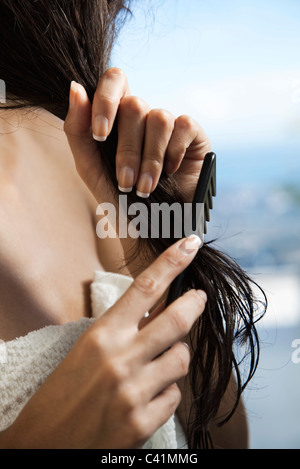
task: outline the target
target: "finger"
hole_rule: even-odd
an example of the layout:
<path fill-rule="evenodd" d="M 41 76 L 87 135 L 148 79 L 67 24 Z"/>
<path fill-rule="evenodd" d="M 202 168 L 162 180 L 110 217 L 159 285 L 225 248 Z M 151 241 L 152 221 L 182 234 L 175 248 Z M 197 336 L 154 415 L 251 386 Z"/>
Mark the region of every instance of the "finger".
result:
<path fill-rule="evenodd" d="M 181 392 L 176 384 L 172 384 L 167 388 L 155 397 L 146 407 L 144 411 L 144 424 L 148 430 L 150 436 L 159 428 L 170 419 L 175 412 L 181 401 Z"/>
<path fill-rule="evenodd" d="M 91 104 L 83 86 L 73 81 L 70 88 L 70 103 L 68 112 L 64 124 L 64 131 L 67 137 L 75 162 L 78 173 L 84 178 L 92 191 L 96 185 L 101 171 L 101 162 L 96 142 L 93 140 L 91 130 Z M 88 182 L 85 177 L 88 173 L 90 176 Z"/>
<path fill-rule="evenodd" d="M 133 411 L 129 413 L 127 420 L 128 428 L 126 436 L 129 434 L 129 439 L 135 443 L 134 447 L 139 448 L 154 434 L 156 430 L 169 420 L 175 412 L 181 400 L 181 392 L 176 384 L 173 384 L 158 395 L 149 403 L 145 406 L 140 406 Z"/>
<path fill-rule="evenodd" d="M 145 405 L 165 389 L 182 378 L 187 375 L 189 369 L 190 359 L 190 352 L 188 347 L 182 342 L 178 342 L 165 353 L 155 360 L 152 361 L 142 368 L 138 375 L 130 382 L 130 390 L 129 390 L 134 402 L 138 405 Z"/>
<path fill-rule="evenodd" d="M 191 262 L 194 258 L 201 244 L 200 238 L 192 234 L 190 237 L 180 240 L 165 251 L 144 271 L 138 275 L 127 291 L 124 294 L 109 310 L 106 314 L 106 318 L 109 317 L 112 322 L 117 321 L 120 326 L 127 327 L 134 324 L 137 328 L 140 321 L 144 316 L 159 299 L 175 277 L 181 273 Z"/>
<path fill-rule="evenodd" d="M 202 291 L 190 290 L 171 304 L 159 315 L 145 327 L 140 331 L 136 339 L 136 343 L 135 352 L 137 357 L 141 357 L 144 363 L 151 361 L 171 347 L 177 342 L 183 339 L 190 331 L 195 322 L 204 311 L 207 298 L 205 292 Z"/>
<path fill-rule="evenodd" d="M 170 175 L 177 171 L 185 155 L 187 149 L 190 145 L 193 140 L 197 137 L 198 130 L 195 121 L 185 116 L 181 116 L 176 119 L 173 132 L 168 146 L 164 167 L 166 174 Z"/>
<path fill-rule="evenodd" d="M 141 161 L 144 138 L 147 117 L 150 107 L 142 100 L 133 96 L 128 96 L 123 98 L 120 104 L 118 114 L 118 144 L 116 158 L 116 174 L 120 192 L 131 192 L 137 180 L 139 172 Z"/>
<path fill-rule="evenodd" d="M 150 111 L 147 120 L 144 149 L 143 154 L 139 177 L 137 184 L 137 194 L 139 197 L 146 198 L 154 191 L 158 183 L 163 167 L 165 155 L 174 126 L 175 119 L 168 111 L 158 109 Z"/>
<path fill-rule="evenodd" d="M 178 170 L 188 150 L 188 158 L 191 160 L 203 160 L 205 156 L 210 150 L 210 143 L 206 134 L 200 125 L 190 117 L 185 115 L 182 115 L 176 119 L 173 132 L 169 143 L 166 155 L 164 169 L 169 176 Z"/>
<path fill-rule="evenodd" d="M 92 110 L 92 126 L 94 139 L 98 141 L 105 141 L 112 129 L 118 110 L 121 99 L 129 94 L 129 87 L 125 73 L 120 68 L 109 68 L 102 76 L 100 79 L 94 96 Z"/>

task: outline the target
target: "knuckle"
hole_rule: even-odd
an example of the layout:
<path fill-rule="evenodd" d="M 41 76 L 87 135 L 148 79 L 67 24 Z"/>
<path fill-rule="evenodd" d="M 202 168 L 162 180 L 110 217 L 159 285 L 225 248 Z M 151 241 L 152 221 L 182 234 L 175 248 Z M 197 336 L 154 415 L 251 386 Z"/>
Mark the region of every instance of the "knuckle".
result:
<path fill-rule="evenodd" d="M 127 383 L 125 384 L 123 383 L 119 388 L 118 393 L 120 401 L 125 412 L 130 412 L 134 410 L 136 408 L 138 400 L 138 397 L 133 386 Z"/>
<path fill-rule="evenodd" d="M 104 76 L 109 79 L 120 79 L 125 80 L 126 78 L 125 72 L 120 68 L 116 67 L 110 67 L 104 72 Z"/>
<path fill-rule="evenodd" d="M 160 169 L 163 162 L 164 156 L 162 150 L 161 152 L 159 148 L 158 147 L 156 151 L 149 151 L 145 152 L 144 157 L 145 163 L 150 164 L 156 169 Z"/>
<path fill-rule="evenodd" d="M 116 164 L 118 165 L 122 165 L 129 161 L 130 160 L 136 161 L 140 156 L 139 152 L 136 147 L 132 144 L 128 143 L 120 143 L 118 147 L 116 158 Z"/>
<path fill-rule="evenodd" d="M 177 330 L 180 334 L 184 335 L 188 334 L 188 333 L 190 329 L 190 325 L 185 315 L 184 311 L 182 309 L 178 310 L 173 310 L 171 314 L 171 320 L 176 331 Z"/>
<path fill-rule="evenodd" d="M 156 280 L 152 277 L 148 275 L 142 274 L 136 278 L 133 284 L 134 289 L 135 288 L 140 292 L 144 294 L 151 295 L 155 294 L 158 288 L 158 284 Z"/>
<path fill-rule="evenodd" d="M 182 397 L 181 392 L 179 388 L 176 384 L 174 384 L 170 386 L 168 390 L 169 392 L 169 398 L 168 402 L 170 410 L 171 411 L 177 408 L 180 402 Z"/>
<path fill-rule="evenodd" d="M 166 262 L 170 267 L 175 268 L 179 267 L 179 266 L 183 265 L 183 259 L 180 257 L 176 257 L 173 252 L 169 251 L 167 251 L 163 254 Z"/>
<path fill-rule="evenodd" d="M 126 394 L 122 390 L 122 385 L 126 380 L 128 376 L 128 372 L 125 365 L 118 360 L 115 360 L 111 359 L 106 361 L 105 368 L 105 374 L 110 382 L 116 385 L 120 385 L 118 392 L 124 397 L 123 395 Z"/>
<path fill-rule="evenodd" d="M 190 131 L 194 131 L 196 128 L 196 124 L 195 122 L 190 116 L 186 115 L 180 115 L 176 120 L 176 125 L 180 126 L 183 130 L 188 132 Z"/>
<path fill-rule="evenodd" d="M 176 349 L 175 357 L 177 365 L 178 368 L 182 375 L 187 375 L 189 370 L 190 359 L 190 355 L 188 350 L 186 346 L 183 344 L 179 344 L 177 348 Z"/>
<path fill-rule="evenodd" d="M 174 119 L 172 115 L 167 111 L 163 109 L 154 109 L 149 112 L 148 120 L 149 120 L 154 124 L 165 129 L 168 129 L 174 125 Z"/>
<path fill-rule="evenodd" d="M 149 435 L 147 430 L 148 426 L 146 421 L 145 416 L 143 416 L 141 412 L 132 412 L 128 420 L 129 422 L 130 433 L 133 435 L 134 440 L 139 441 L 141 441 L 146 439 L 151 435 Z"/>
<path fill-rule="evenodd" d="M 105 354 L 107 347 L 107 335 L 103 327 L 96 330 L 91 328 L 91 330 L 88 330 L 83 337 L 84 339 L 84 350 L 86 350 L 88 355 L 96 357 L 101 357 Z"/>
<path fill-rule="evenodd" d="M 211 151 L 211 143 L 208 137 L 206 137 L 206 139 L 203 145 L 203 150 L 202 150 L 204 153 L 205 154 Z"/>
<path fill-rule="evenodd" d="M 117 99 L 117 97 L 112 95 L 108 95 L 103 93 L 97 93 L 97 98 L 104 106 L 109 107 L 117 105 L 119 103 L 119 99 Z"/>
<path fill-rule="evenodd" d="M 67 137 L 69 137 L 80 136 L 81 130 L 76 121 L 66 118 L 66 119 L 63 125 L 63 130 Z"/>
<path fill-rule="evenodd" d="M 134 96 L 127 96 L 122 99 L 120 104 L 119 111 L 121 113 L 126 113 L 126 115 L 129 115 L 135 117 L 144 116 L 147 106 L 145 102 L 141 98 Z"/>
<path fill-rule="evenodd" d="M 163 163 L 163 155 L 158 152 L 156 153 L 147 152 L 144 156 L 143 167 L 144 171 L 150 172 L 154 174 L 159 173 L 161 172 Z"/>
<path fill-rule="evenodd" d="M 187 149 L 185 143 L 180 139 L 175 142 L 171 142 L 168 148 L 168 153 L 167 151 L 168 159 L 174 161 L 172 162 L 177 163 L 181 161 L 184 157 L 186 153 Z"/>

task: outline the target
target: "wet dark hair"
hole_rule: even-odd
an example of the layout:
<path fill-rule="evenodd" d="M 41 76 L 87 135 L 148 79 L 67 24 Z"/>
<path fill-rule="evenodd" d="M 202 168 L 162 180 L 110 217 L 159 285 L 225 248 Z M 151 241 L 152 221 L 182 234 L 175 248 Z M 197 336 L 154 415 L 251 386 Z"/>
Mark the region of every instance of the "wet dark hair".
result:
<path fill-rule="evenodd" d="M 7 107 L 43 108 L 64 120 L 68 112 L 70 82 L 74 80 L 83 85 L 91 102 L 99 79 L 109 65 L 111 51 L 118 31 L 129 11 L 129 0 L 0 0 L 1 27 L 0 32 L 0 78 L 5 81 L 8 101 Z M 206 310 L 196 324 L 191 333 L 192 355 L 189 376 L 193 397 L 188 426 L 188 444 L 190 448 L 211 447 L 212 442 L 209 436 L 210 425 L 214 421 L 233 372 L 236 378 L 237 388 L 235 404 L 219 425 L 228 421 L 237 408 L 242 393 L 257 368 L 259 353 L 259 343 L 255 322 L 263 314 L 266 304 L 264 294 L 239 265 L 227 255 L 214 248 L 212 243 L 205 243 L 188 269 L 184 285 L 184 291 L 194 288 L 205 290 L 208 296 Z M 106 142 L 99 142 L 99 149 L 107 177 L 117 196 L 117 183 L 115 171 L 115 159 L 117 144 L 117 122 Z M 163 201 L 171 204 L 176 201 L 183 203 L 180 190 L 172 177 L 162 176 L 159 185 L 150 198 L 144 201 L 148 209 L 153 201 Z M 135 253 L 149 255 L 149 259 L 156 257 L 175 240 L 162 238 L 139 239 L 139 248 Z M 137 202 L 136 193 L 128 194 L 129 203 Z M 257 288 L 263 303 L 254 296 Z M 236 350 L 242 351 L 240 359 Z"/>

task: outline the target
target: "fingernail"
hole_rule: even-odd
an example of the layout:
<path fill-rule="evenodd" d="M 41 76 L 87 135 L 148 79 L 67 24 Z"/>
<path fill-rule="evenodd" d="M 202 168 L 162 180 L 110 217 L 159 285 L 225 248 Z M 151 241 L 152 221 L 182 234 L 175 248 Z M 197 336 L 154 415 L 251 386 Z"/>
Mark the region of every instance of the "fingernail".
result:
<path fill-rule="evenodd" d="M 207 300 L 207 294 L 202 290 L 197 290 L 197 292 L 200 296 L 205 302 L 206 304 Z"/>
<path fill-rule="evenodd" d="M 132 191 L 134 183 L 134 172 L 132 168 L 125 166 L 120 170 L 119 175 L 118 181 L 119 185 L 118 187 L 121 192 L 128 193 Z"/>
<path fill-rule="evenodd" d="M 72 81 L 70 87 L 69 104 L 70 109 L 71 109 L 75 108 L 76 102 L 76 95 L 78 90 L 78 86 L 76 82 L 74 81 Z"/>
<path fill-rule="evenodd" d="M 108 120 L 105 116 L 97 115 L 94 120 L 93 133 L 93 138 L 97 141 L 102 142 L 106 140 L 107 139 L 108 129 Z"/>
<path fill-rule="evenodd" d="M 201 246 L 202 243 L 200 238 L 199 237 L 195 235 L 192 235 L 190 236 L 184 240 L 182 242 L 179 246 L 179 249 L 188 255 L 195 253 L 195 250 L 198 250 Z"/>
<path fill-rule="evenodd" d="M 153 181 L 152 177 L 148 173 L 144 173 L 141 177 L 138 183 L 137 193 L 136 191 L 136 193 L 138 197 L 144 198 L 148 198 L 150 195 L 152 189 Z"/>

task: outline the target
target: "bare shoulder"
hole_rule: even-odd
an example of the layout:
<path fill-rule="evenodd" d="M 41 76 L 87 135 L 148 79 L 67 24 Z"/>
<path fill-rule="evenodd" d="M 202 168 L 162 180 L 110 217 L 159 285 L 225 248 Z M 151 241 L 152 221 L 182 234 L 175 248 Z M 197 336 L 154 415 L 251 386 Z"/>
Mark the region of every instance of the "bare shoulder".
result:
<path fill-rule="evenodd" d="M 226 392 L 221 402 L 217 416 L 210 429 L 210 436 L 211 436 L 214 448 L 225 449 L 247 449 L 249 445 L 249 436 L 247 416 L 245 408 L 242 399 L 241 399 L 235 412 L 231 418 L 226 424 L 219 426 L 219 424 L 232 409 L 236 398 L 237 386 L 233 374 Z M 185 431 L 187 430 L 187 423 L 189 411 L 191 404 L 191 393 L 188 384 L 188 380 L 184 379 L 178 383 L 182 394 L 182 400 L 177 411 L 178 416 Z"/>
<path fill-rule="evenodd" d="M 217 417 L 211 429 L 211 435 L 213 442 L 215 448 L 234 449 L 247 449 L 249 446 L 249 437 L 248 420 L 246 411 L 242 397 L 240 400 L 237 408 L 230 420 L 222 426 L 218 425 L 231 410 L 233 407 L 236 399 L 237 387 L 234 376 L 232 375 L 231 379 L 226 392 L 222 400 Z"/>

